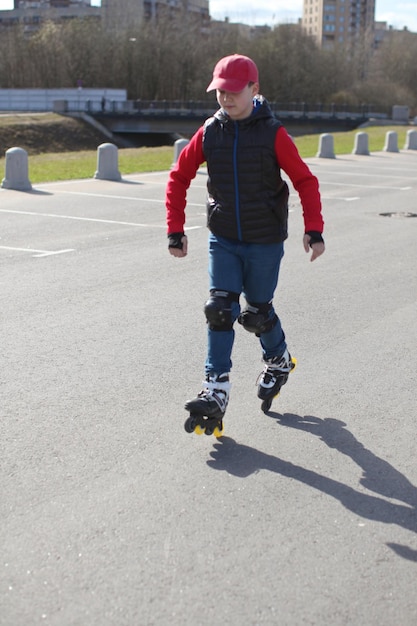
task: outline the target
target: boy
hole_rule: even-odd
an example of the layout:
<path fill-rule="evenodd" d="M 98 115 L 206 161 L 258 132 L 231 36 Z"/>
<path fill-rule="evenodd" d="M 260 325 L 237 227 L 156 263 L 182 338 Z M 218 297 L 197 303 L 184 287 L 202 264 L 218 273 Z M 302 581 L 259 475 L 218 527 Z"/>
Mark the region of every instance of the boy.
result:
<path fill-rule="evenodd" d="M 261 344 L 264 368 L 259 380 L 258 395 L 267 411 L 295 364 L 289 353 L 280 321 L 272 305 L 287 233 L 289 190 L 280 173 L 281 168 L 286 172 L 298 193 L 302 204 L 305 227 L 303 243 L 306 252 L 312 249 L 311 262 L 324 253 L 325 248 L 322 236 L 323 223 L 318 182 L 300 156 L 292 140 L 280 122 L 274 117 L 266 100 L 259 94 L 258 68 L 250 58 L 236 54 L 221 59 L 216 65 L 207 92 L 215 90 L 220 109 L 198 130 L 181 153 L 175 166 L 170 173 L 166 191 L 167 223 L 170 254 L 180 259 L 187 255 L 188 243 L 184 230 L 187 190 L 200 165 L 206 161 L 208 170 L 207 224 L 209 229 L 209 262 L 210 296 L 204 307 L 208 328 L 208 345 L 203 389 L 195 399 L 186 403 L 185 408 L 192 414 L 203 415 L 216 421 L 221 432 L 224 414 L 229 400 L 231 359 L 234 336 L 233 324 L 237 320 L 245 329 L 258 337 Z M 242 312 L 238 300 L 241 293 L 247 302 Z"/>

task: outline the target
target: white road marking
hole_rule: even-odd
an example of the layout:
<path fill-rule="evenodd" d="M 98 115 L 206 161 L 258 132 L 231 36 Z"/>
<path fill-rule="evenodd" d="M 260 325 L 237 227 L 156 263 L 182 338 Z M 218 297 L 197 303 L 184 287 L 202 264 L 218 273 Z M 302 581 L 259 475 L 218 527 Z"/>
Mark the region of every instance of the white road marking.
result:
<path fill-rule="evenodd" d="M 46 251 L 42 253 L 32 255 L 35 257 L 38 258 L 50 256 L 58 255 L 70 252 L 74 252 L 76 250 L 74 249 L 63 249 L 65 250 L 51 251 Z"/>
<path fill-rule="evenodd" d="M 369 185 L 365 183 L 361 184 L 357 184 L 340 182 L 334 182 L 320 181 L 320 187 L 324 187 L 326 185 L 331 185 L 341 187 L 358 187 L 362 188 L 371 189 L 386 190 L 384 189 L 393 190 L 404 190 L 404 191 L 413 189 L 410 187 L 399 187 L 380 185 Z"/>
<path fill-rule="evenodd" d="M 106 194 L 97 193 L 83 192 L 71 191 L 61 190 L 57 193 L 72 195 L 76 195 L 92 197 L 103 198 L 107 198 L 111 199 L 137 201 L 152 202 L 161 204 L 165 204 L 165 200 L 150 198 L 143 198 Z"/>
<path fill-rule="evenodd" d="M 64 219 L 84 221 L 117 225 L 122 225 L 149 228 L 147 227 L 166 228 L 165 224 L 148 224 L 109 220 L 62 215 L 43 213 L 38 213 L 26 211 L 21 211 L 5 209 L 0 209 L 0 213 L 9 213 L 21 215 L 26 215 L 38 217 L 43 217 Z M 0 249 L 18 251 L 30 252 L 35 253 L 33 256 L 38 258 L 56 255 L 74 251 L 76 249 L 69 249 L 54 251 L 49 251 L 25 248 L 10 247 L 4 246 L 0 246 Z M 190 226 L 185 228 L 185 231 L 200 229 L 203 227 L 201 226 Z"/>
<path fill-rule="evenodd" d="M 0 245 L 0 249 L 7 250 L 34 253 L 33 256 L 38 258 L 43 257 L 57 255 L 75 251 L 75 249 L 67 249 L 55 251 L 49 251 L 26 248 L 15 247 L 1 246 Z"/>
<path fill-rule="evenodd" d="M 330 199 L 333 200 L 340 200 L 348 202 L 359 200 L 361 200 L 359 196 L 346 197 L 330 196 L 325 197 L 322 193 L 320 198 L 328 200 Z M 299 200 L 299 196 L 295 193 L 291 193 L 289 197 Z"/>
<path fill-rule="evenodd" d="M 63 219 L 79 221 L 84 221 L 119 225 L 123 225 L 141 227 L 145 227 L 166 228 L 165 224 L 148 224 L 129 222 L 113 220 L 107 220 L 95 218 L 89 218 L 85 217 L 64 215 L 44 213 L 39 213 L 35 212 L 14 210 L 4 209 L 0 209 L 0 213 L 8 213 L 22 215 L 28 215 L 36 217 L 42 217 Z"/>
<path fill-rule="evenodd" d="M 103 198 L 114 200 L 122 200 L 137 201 L 153 203 L 161 204 L 165 205 L 165 199 L 146 198 L 142 198 L 126 196 L 122 196 L 109 194 L 104 194 L 85 192 L 61 191 L 61 189 L 58 193 L 66 194 L 71 195 L 76 195 L 92 197 Z M 193 206 L 198 207 L 205 206 L 205 204 L 202 204 L 187 202 L 187 206 Z"/>
<path fill-rule="evenodd" d="M 342 201 L 349 202 L 360 200 L 360 196 L 346 197 L 329 196 L 321 195 L 322 200 L 338 200 Z"/>

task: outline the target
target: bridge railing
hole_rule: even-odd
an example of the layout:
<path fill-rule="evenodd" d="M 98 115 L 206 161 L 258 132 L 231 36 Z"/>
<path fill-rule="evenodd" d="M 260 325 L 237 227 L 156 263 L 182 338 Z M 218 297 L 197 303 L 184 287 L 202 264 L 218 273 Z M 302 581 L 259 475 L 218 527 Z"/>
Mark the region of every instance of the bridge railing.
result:
<path fill-rule="evenodd" d="M 160 100 L 129 100 L 121 101 L 110 98 L 102 100 L 90 99 L 81 103 L 79 100 L 67 99 L 62 109 L 67 112 L 78 112 L 82 111 L 95 115 L 127 115 L 149 117 L 177 118 L 181 117 L 194 118 L 206 118 L 212 115 L 218 108 L 216 101 L 198 101 Z M 273 101 L 268 103 L 278 117 L 297 119 L 349 119 L 390 118 L 390 111 L 377 111 L 372 104 L 362 104 L 358 106 L 352 106 L 347 104 L 325 103 L 287 102 L 277 102 Z"/>
<path fill-rule="evenodd" d="M 298 118 L 342 118 L 346 117 L 361 118 L 377 117 L 382 118 L 388 118 L 390 113 L 383 111 L 376 111 L 372 104 L 363 104 L 358 106 L 330 103 L 331 104 L 296 102 L 269 102 L 272 110 L 279 116 Z M 155 100 L 136 100 L 134 101 L 127 101 L 124 112 L 132 115 L 173 117 L 184 116 L 209 117 L 217 108 L 216 102 L 199 101 Z M 111 112 L 111 106 L 108 111 Z"/>

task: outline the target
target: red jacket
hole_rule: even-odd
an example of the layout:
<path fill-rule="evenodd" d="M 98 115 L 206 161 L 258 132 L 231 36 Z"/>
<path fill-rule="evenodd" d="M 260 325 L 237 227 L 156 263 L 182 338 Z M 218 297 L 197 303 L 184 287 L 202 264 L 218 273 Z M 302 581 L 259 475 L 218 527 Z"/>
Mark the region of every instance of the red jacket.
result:
<path fill-rule="evenodd" d="M 295 145 L 285 128 L 281 126 L 276 133 L 275 146 L 275 154 L 280 168 L 287 174 L 300 197 L 304 218 L 305 232 L 312 231 L 322 233 L 324 224 L 321 213 L 321 202 L 317 177 L 312 174 L 307 165 L 301 158 Z M 206 160 L 203 150 L 203 137 L 204 127 L 202 126 L 194 135 L 181 153 L 175 166 L 170 172 L 166 190 L 167 228 L 168 234 L 184 232 L 186 199 L 187 191 L 199 168 Z"/>

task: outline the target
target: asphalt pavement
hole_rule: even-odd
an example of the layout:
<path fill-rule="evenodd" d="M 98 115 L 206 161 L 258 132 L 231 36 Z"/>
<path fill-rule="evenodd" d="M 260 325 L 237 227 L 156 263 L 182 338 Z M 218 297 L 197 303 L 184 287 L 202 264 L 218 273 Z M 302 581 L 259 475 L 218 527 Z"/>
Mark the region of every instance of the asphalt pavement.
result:
<path fill-rule="evenodd" d="M 256 379 L 262 368 L 258 339 L 237 326 L 231 396 L 222 439 L 185 433 L 183 404 L 200 390 L 207 337 L 202 305 L 207 297 L 207 231 L 205 225 L 205 170 L 199 172 L 189 191 L 188 215 L 189 256 L 178 260 L 168 255 L 164 215 L 164 190 L 168 172 L 123 176 L 122 181 L 88 180 L 35 185 L 30 193 L 0 189 L 1 424 L 1 501 L 0 624 L 4 626 L 218 626 L 317 626 L 414 626 L 417 622 L 417 466 L 415 458 L 417 434 L 417 151 L 306 160 L 320 181 L 324 209 L 326 254 L 312 264 L 302 247 L 303 221 L 297 194 L 290 194 L 290 232 L 275 300 L 297 368 L 266 416 L 256 395 Z"/>

